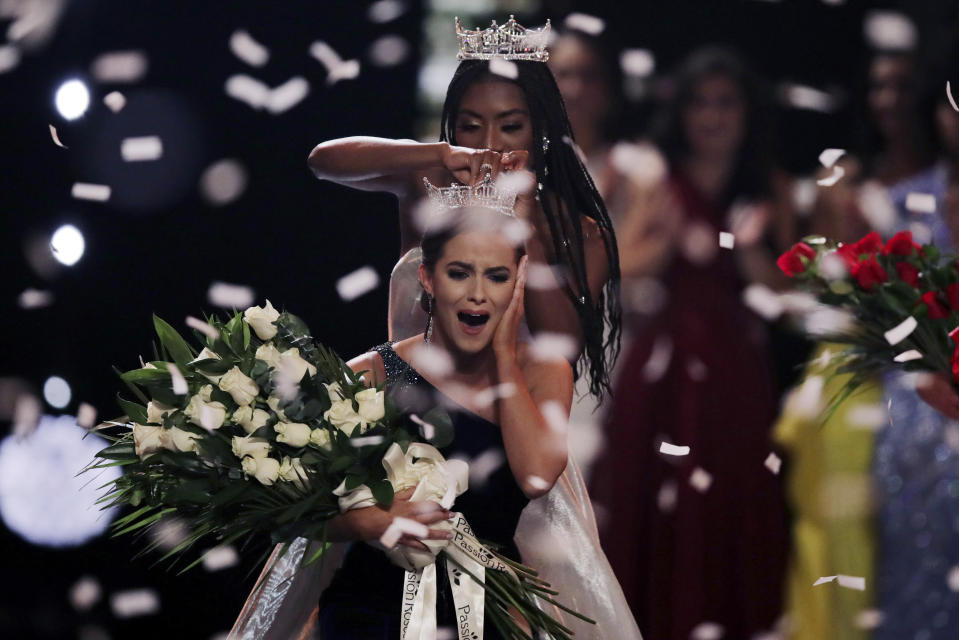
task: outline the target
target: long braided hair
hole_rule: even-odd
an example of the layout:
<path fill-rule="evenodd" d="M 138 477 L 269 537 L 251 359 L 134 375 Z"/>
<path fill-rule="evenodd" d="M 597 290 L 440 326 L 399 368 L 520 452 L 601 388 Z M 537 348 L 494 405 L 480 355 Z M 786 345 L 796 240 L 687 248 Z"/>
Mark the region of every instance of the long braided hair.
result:
<path fill-rule="evenodd" d="M 609 215 L 601 197 L 587 170 L 574 150 L 572 133 L 564 103 L 552 73 L 544 62 L 516 61 L 517 77 L 511 80 L 490 73 L 488 60 L 467 60 L 460 63 L 448 87 L 441 120 L 441 140 L 456 144 L 455 124 L 461 101 L 467 89 L 475 83 L 493 78 L 514 83 L 522 90 L 528 105 L 534 142 L 532 160 L 537 181 L 558 198 L 561 206 L 556 207 L 551 198 L 540 198 L 552 238 L 554 254 L 568 272 L 570 281 L 565 288 L 578 314 L 584 338 L 584 351 L 575 365 L 577 376 L 581 371 L 580 362 L 588 368 L 590 392 L 598 397 L 610 391 L 609 371 L 619 353 L 622 315 L 619 297 L 620 275 L 617 245 Z M 609 280 L 597 299 L 593 299 L 587 279 L 581 216 L 594 219 L 601 232 L 608 259 Z M 541 143 L 544 138 L 549 140 L 548 150 Z"/>

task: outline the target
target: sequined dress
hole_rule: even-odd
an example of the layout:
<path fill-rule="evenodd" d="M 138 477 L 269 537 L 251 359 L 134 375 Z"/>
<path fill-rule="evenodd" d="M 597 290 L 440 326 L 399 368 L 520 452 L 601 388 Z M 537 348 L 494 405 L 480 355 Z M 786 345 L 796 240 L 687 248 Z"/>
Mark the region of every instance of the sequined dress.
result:
<path fill-rule="evenodd" d="M 505 452 L 500 427 L 457 404 L 427 381 L 394 351 L 389 343 L 374 348 L 383 360 L 386 373 L 386 386 L 392 400 L 405 411 L 422 412 L 440 404 L 450 413 L 455 433 L 453 443 L 440 451 L 445 457 L 471 460 L 481 455 L 503 461 L 481 484 L 471 477 L 469 490 L 458 497 L 453 509 L 463 513 L 481 539 L 501 546 L 500 552 L 519 561 L 519 556 L 513 538 L 521 513 L 528 501 L 517 484 L 505 459 Z M 383 552 L 365 543 L 354 543 L 329 587 L 322 595 L 319 606 L 320 636 L 325 640 L 395 640 L 399 639 L 404 570 L 389 561 Z M 454 627 L 453 601 L 445 571 L 440 569 L 437 625 Z M 487 618 L 484 639 L 501 638 Z"/>

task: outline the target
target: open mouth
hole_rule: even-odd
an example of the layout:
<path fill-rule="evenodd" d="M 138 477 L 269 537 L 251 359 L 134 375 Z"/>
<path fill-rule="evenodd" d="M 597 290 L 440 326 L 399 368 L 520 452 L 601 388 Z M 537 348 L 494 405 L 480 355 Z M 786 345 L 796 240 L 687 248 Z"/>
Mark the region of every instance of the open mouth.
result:
<path fill-rule="evenodd" d="M 457 316 L 461 322 L 470 327 L 481 327 L 486 324 L 490 317 L 488 313 L 480 313 L 458 312 Z"/>

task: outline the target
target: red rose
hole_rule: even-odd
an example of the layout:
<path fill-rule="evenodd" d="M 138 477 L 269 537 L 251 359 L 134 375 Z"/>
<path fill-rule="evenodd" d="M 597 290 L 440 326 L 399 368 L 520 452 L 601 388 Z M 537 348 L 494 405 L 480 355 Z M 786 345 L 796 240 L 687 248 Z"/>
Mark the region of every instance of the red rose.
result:
<path fill-rule="evenodd" d="M 808 261 L 812 260 L 816 254 L 815 250 L 811 247 L 803 242 L 798 242 L 791 249 L 781 255 L 777 260 L 777 265 L 786 275 L 791 277 L 801 273 L 805 272 Z M 805 263 L 802 258 L 806 259 Z"/>
<path fill-rule="evenodd" d="M 959 283 L 946 286 L 945 294 L 951 308 L 955 310 L 959 310 Z"/>
<path fill-rule="evenodd" d="M 874 256 L 869 256 L 867 259 L 857 264 L 853 274 L 859 284 L 863 289 L 872 290 L 879 284 L 887 281 L 887 275 L 883 267 L 879 264 Z"/>
<path fill-rule="evenodd" d="M 922 300 L 928 309 L 929 317 L 935 319 L 940 319 L 948 317 L 949 313 L 948 309 L 938 300 L 936 292 L 930 291 L 922 295 Z"/>
<path fill-rule="evenodd" d="M 904 261 L 896 264 L 896 268 L 900 279 L 910 285 L 910 286 L 918 288 L 918 284 L 919 270 L 910 263 Z"/>
<path fill-rule="evenodd" d="M 912 255 L 921 248 L 918 244 L 914 242 L 911 231 L 900 231 L 893 236 L 887 243 L 883 251 L 884 254 L 893 254 L 903 256 L 908 256 Z"/>
<path fill-rule="evenodd" d="M 882 240 L 878 232 L 872 231 L 854 244 L 857 254 L 858 255 L 875 253 L 881 251 L 883 248 Z"/>

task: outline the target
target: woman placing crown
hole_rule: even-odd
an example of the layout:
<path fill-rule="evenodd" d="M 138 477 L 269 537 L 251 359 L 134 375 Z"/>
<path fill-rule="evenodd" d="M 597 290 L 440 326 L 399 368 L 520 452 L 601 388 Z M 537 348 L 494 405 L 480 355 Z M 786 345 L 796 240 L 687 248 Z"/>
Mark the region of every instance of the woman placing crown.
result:
<path fill-rule="evenodd" d="M 545 62 L 549 58 L 544 46 L 549 25 L 538 31 L 522 29 L 512 18 L 505 24 L 472 32 L 456 27 L 461 46 L 458 58 L 462 60 L 449 86 L 442 114 L 441 142 L 433 143 L 366 137 L 351 137 L 327 141 L 312 149 L 308 164 L 317 177 L 360 189 L 392 192 L 400 198 L 401 243 L 404 254 L 391 278 L 389 337 L 404 338 L 421 330 L 426 318 L 418 305 L 419 287 L 414 276 L 420 260 L 416 247 L 423 230 L 416 220 L 414 203 L 425 196 L 421 178 L 426 177 L 435 184 L 448 184 L 452 178 L 471 186 L 488 175 L 495 180 L 501 172 L 530 171 L 542 190 L 538 198 L 518 201 L 515 213 L 532 224 L 533 232 L 525 246 L 533 273 L 543 274 L 526 297 L 526 319 L 532 333 L 547 332 L 574 336 L 588 372 L 592 394 L 601 395 L 609 389 L 608 371 L 618 349 L 620 322 L 618 257 L 614 233 L 603 201 L 573 146 L 571 129 L 557 85 Z M 555 286 L 549 287 L 550 274 L 554 274 Z"/>

